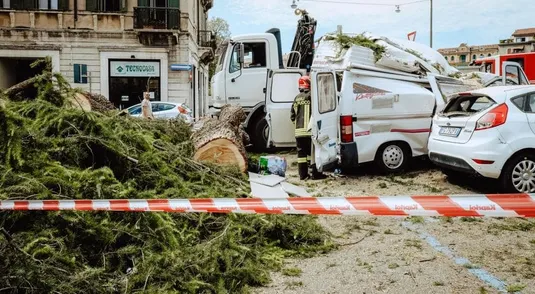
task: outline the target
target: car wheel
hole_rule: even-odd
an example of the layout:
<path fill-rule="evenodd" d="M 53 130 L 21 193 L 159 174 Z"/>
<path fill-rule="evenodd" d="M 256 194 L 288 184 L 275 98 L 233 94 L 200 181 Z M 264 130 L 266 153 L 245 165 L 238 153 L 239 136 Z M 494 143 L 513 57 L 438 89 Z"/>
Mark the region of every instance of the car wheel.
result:
<path fill-rule="evenodd" d="M 511 159 L 504 168 L 502 178 L 502 187 L 506 192 L 515 193 L 535 193 L 535 155 L 529 154 L 520 154 Z"/>
<path fill-rule="evenodd" d="M 267 145 L 268 139 L 269 130 L 269 126 L 265 117 L 262 117 L 256 121 L 252 127 L 252 132 L 248 135 L 250 135 L 254 150 L 258 152 L 264 152 L 268 151 Z"/>
<path fill-rule="evenodd" d="M 403 171 L 409 162 L 411 157 L 411 153 L 405 144 L 397 142 L 393 142 L 382 145 L 379 149 L 377 153 L 375 161 L 377 166 L 382 173 L 397 173 Z"/>

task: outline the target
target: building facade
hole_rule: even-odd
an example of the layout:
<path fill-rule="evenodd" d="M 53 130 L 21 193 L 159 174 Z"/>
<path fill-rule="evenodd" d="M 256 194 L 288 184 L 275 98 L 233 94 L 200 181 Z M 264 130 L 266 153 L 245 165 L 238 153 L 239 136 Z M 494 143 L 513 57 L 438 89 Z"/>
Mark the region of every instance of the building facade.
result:
<path fill-rule="evenodd" d="M 478 59 L 495 55 L 497 55 L 499 51 L 499 45 L 490 45 L 470 46 L 463 42 L 459 47 L 454 48 L 450 48 L 438 49 L 438 52 L 442 54 L 452 66 L 465 66 Z"/>
<path fill-rule="evenodd" d="M 152 100 L 186 103 L 194 110 L 197 117 L 203 115 L 207 109 L 209 64 L 214 57 L 215 41 L 212 32 L 207 31 L 207 14 L 213 5 L 212 0 L 25 0 L 0 0 L 0 88 L 7 88 L 35 74 L 29 65 L 37 59 L 51 56 L 54 71 L 61 72 L 74 87 L 103 95 L 121 109 L 141 102 L 143 92 L 149 90 Z"/>
<path fill-rule="evenodd" d="M 519 29 L 515 31 L 509 39 L 500 40 L 499 49 L 500 54 L 505 54 L 524 53 L 535 52 L 535 28 L 527 28 L 525 29 Z"/>

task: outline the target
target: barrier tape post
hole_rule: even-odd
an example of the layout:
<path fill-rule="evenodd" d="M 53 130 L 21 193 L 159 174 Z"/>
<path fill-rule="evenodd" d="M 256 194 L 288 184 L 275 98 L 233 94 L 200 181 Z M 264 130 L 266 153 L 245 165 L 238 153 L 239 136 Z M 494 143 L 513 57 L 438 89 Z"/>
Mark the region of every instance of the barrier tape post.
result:
<path fill-rule="evenodd" d="M 0 211 L 14 210 L 19 211 L 104 211 L 127 212 L 164 212 L 187 213 L 237 213 L 260 214 L 293 214 L 332 215 L 409 216 L 484 217 L 520 217 L 531 218 L 535 217 L 535 194 L 498 194 L 496 195 L 410 196 L 345 197 L 295 198 L 260 199 L 256 198 L 246 198 L 232 199 L 226 198 L 204 199 L 161 199 L 129 200 L 118 199 L 112 200 L 8 200 L 0 201 Z"/>

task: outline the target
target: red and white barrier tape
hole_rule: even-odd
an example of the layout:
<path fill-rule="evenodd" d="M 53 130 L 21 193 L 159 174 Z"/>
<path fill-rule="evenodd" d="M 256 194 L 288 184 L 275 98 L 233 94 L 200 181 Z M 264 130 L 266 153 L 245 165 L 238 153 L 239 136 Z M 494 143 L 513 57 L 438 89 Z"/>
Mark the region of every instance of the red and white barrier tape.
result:
<path fill-rule="evenodd" d="M 127 212 L 131 211 L 156 212 L 193 213 L 199 212 L 220 213 L 277 214 L 347 215 L 400 216 L 448 216 L 452 217 L 473 216 L 504 217 L 535 217 L 535 194 L 513 194 L 509 195 L 481 195 L 459 196 L 398 196 L 364 197 L 312 198 L 253 199 L 248 198 L 230 199 L 225 198 L 217 199 L 162 199 L 140 200 L 14 200 L 0 201 L 0 211 L 9 210 L 26 211 L 30 210 L 51 211 L 69 210 L 84 211 L 112 211 Z"/>

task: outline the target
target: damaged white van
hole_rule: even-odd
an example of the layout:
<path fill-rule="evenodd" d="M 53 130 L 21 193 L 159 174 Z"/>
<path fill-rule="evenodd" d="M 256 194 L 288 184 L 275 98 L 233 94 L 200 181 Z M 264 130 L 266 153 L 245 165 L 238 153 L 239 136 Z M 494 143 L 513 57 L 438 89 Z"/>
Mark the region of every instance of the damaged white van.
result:
<path fill-rule="evenodd" d="M 428 71 L 426 75 L 410 73 L 378 66 L 372 50 L 358 46 L 353 46 L 346 55 L 345 59 L 338 63 L 325 62 L 320 45 L 314 59 L 323 66 L 313 67 L 311 73 L 313 160 L 320 171 L 329 169 L 337 165 L 344 169 L 351 169 L 363 163 L 374 162 L 379 169 L 388 173 L 401 171 L 413 157 L 427 155 L 427 145 L 434 113 L 444 107 L 447 96 L 459 92 L 477 89 L 478 85 Z M 269 145 L 277 147 L 291 147 L 295 141 L 292 123 L 290 119 L 290 109 L 294 98 L 298 93 L 297 84 L 299 77 L 306 74 L 303 69 L 269 70 L 266 88 L 266 117 L 269 127 Z"/>

